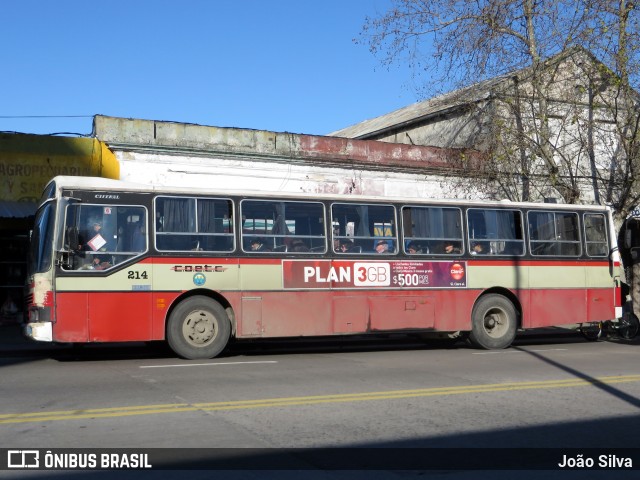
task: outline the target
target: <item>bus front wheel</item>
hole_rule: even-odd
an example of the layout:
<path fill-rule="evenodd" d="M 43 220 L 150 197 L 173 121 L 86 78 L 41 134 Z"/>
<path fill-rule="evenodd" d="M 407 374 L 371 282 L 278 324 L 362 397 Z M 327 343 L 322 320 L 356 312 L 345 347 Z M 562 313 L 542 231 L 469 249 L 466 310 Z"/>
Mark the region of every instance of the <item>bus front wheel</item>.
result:
<path fill-rule="evenodd" d="M 183 301 L 174 309 L 169 318 L 167 328 L 167 341 L 172 350 L 180 356 L 186 359 L 204 359 L 216 357 L 226 346 L 230 336 L 230 323 L 224 308 L 216 301 L 204 296 L 194 296 Z"/>
<path fill-rule="evenodd" d="M 495 294 L 490 294 L 480 298 L 474 307 L 472 315 L 472 329 L 469 335 L 469 339 L 474 346 L 486 349 L 504 349 L 511 345 L 515 337 L 517 328 L 517 314 L 513 303 L 503 296 Z"/>

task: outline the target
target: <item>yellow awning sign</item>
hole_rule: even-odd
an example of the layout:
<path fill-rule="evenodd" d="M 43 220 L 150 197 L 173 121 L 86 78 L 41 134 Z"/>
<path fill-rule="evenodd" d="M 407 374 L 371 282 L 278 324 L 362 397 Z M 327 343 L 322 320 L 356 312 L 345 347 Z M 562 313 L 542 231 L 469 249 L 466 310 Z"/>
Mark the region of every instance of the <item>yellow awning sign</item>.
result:
<path fill-rule="evenodd" d="M 119 179 L 119 164 L 113 153 L 101 142 L 93 138 L 60 137 L 54 136 L 15 134 L 0 134 L 0 201 L 27 202 L 37 202 L 46 183 L 55 175 L 70 175 L 95 176 Z"/>

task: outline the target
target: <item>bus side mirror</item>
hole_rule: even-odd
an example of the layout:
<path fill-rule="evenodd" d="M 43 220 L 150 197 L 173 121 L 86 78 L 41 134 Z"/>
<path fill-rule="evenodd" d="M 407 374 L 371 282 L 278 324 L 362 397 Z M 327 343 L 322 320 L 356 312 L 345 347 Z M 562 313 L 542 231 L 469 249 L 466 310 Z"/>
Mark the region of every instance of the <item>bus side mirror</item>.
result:
<path fill-rule="evenodd" d="M 632 246 L 632 230 L 627 228 L 625 232 L 624 239 L 624 245 L 626 249 L 630 249 Z"/>

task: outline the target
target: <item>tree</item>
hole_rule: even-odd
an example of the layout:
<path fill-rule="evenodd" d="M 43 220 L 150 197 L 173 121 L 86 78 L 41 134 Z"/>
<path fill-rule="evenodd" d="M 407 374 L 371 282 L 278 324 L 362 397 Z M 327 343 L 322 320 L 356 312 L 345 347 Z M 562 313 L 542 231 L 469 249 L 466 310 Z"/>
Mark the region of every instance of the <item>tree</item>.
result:
<path fill-rule="evenodd" d="M 381 55 L 383 64 L 409 61 L 418 76 L 430 75 L 423 92 L 431 95 L 443 92 L 443 87 L 459 88 L 481 81 L 504 76 L 505 80 L 492 87 L 490 100 L 492 114 L 484 126 L 488 137 L 487 158 L 481 171 L 473 173 L 491 181 L 471 183 L 488 185 L 485 194 L 498 190 L 498 196 L 527 201 L 557 194 L 568 203 L 591 201 L 611 204 L 621 214 L 638 200 L 638 99 L 633 87 L 638 79 L 638 14 L 629 0 L 395 0 L 391 9 L 380 17 L 366 19 L 362 36 L 374 54 Z M 562 64 L 555 59 L 569 57 L 575 60 Z M 581 61 L 591 51 L 595 53 L 590 62 Z M 597 57 L 613 66 L 608 69 Z M 585 197 L 585 184 L 591 190 Z"/>
<path fill-rule="evenodd" d="M 604 194 L 604 201 L 613 205 L 617 212 L 628 213 L 640 200 L 639 178 L 640 140 L 640 98 L 637 92 L 638 83 L 640 79 L 640 19 L 635 5 L 629 0 L 593 0 L 587 3 L 592 10 L 591 29 L 586 30 L 581 40 L 583 44 L 614 68 L 609 77 L 614 95 L 602 97 L 602 101 L 615 127 L 616 149 L 611 155 L 612 161 L 609 167 L 610 174 L 605 185 Z"/>

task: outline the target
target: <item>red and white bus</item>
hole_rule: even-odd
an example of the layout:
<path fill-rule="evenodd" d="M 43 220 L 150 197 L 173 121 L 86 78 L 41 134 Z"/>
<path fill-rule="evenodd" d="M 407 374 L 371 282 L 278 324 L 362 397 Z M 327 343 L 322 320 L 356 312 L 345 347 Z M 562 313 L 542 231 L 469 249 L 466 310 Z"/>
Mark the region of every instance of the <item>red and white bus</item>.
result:
<path fill-rule="evenodd" d="M 46 188 L 36 216 L 31 242 L 25 334 L 36 340 L 54 342 L 115 342 L 165 340 L 178 355 L 189 359 L 214 357 L 224 349 L 230 339 L 318 336 L 391 332 L 432 333 L 450 337 L 466 336 L 478 347 L 492 349 L 508 348 L 519 330 L 567 324 L 588 325 L 620 317 L 619 259 L 611 213 L 608 207 L 500 202 L 447 201 L 355 196 L 334 196 L 230 192 L 146 186 L 99 178 L 55 177 Z"/>

